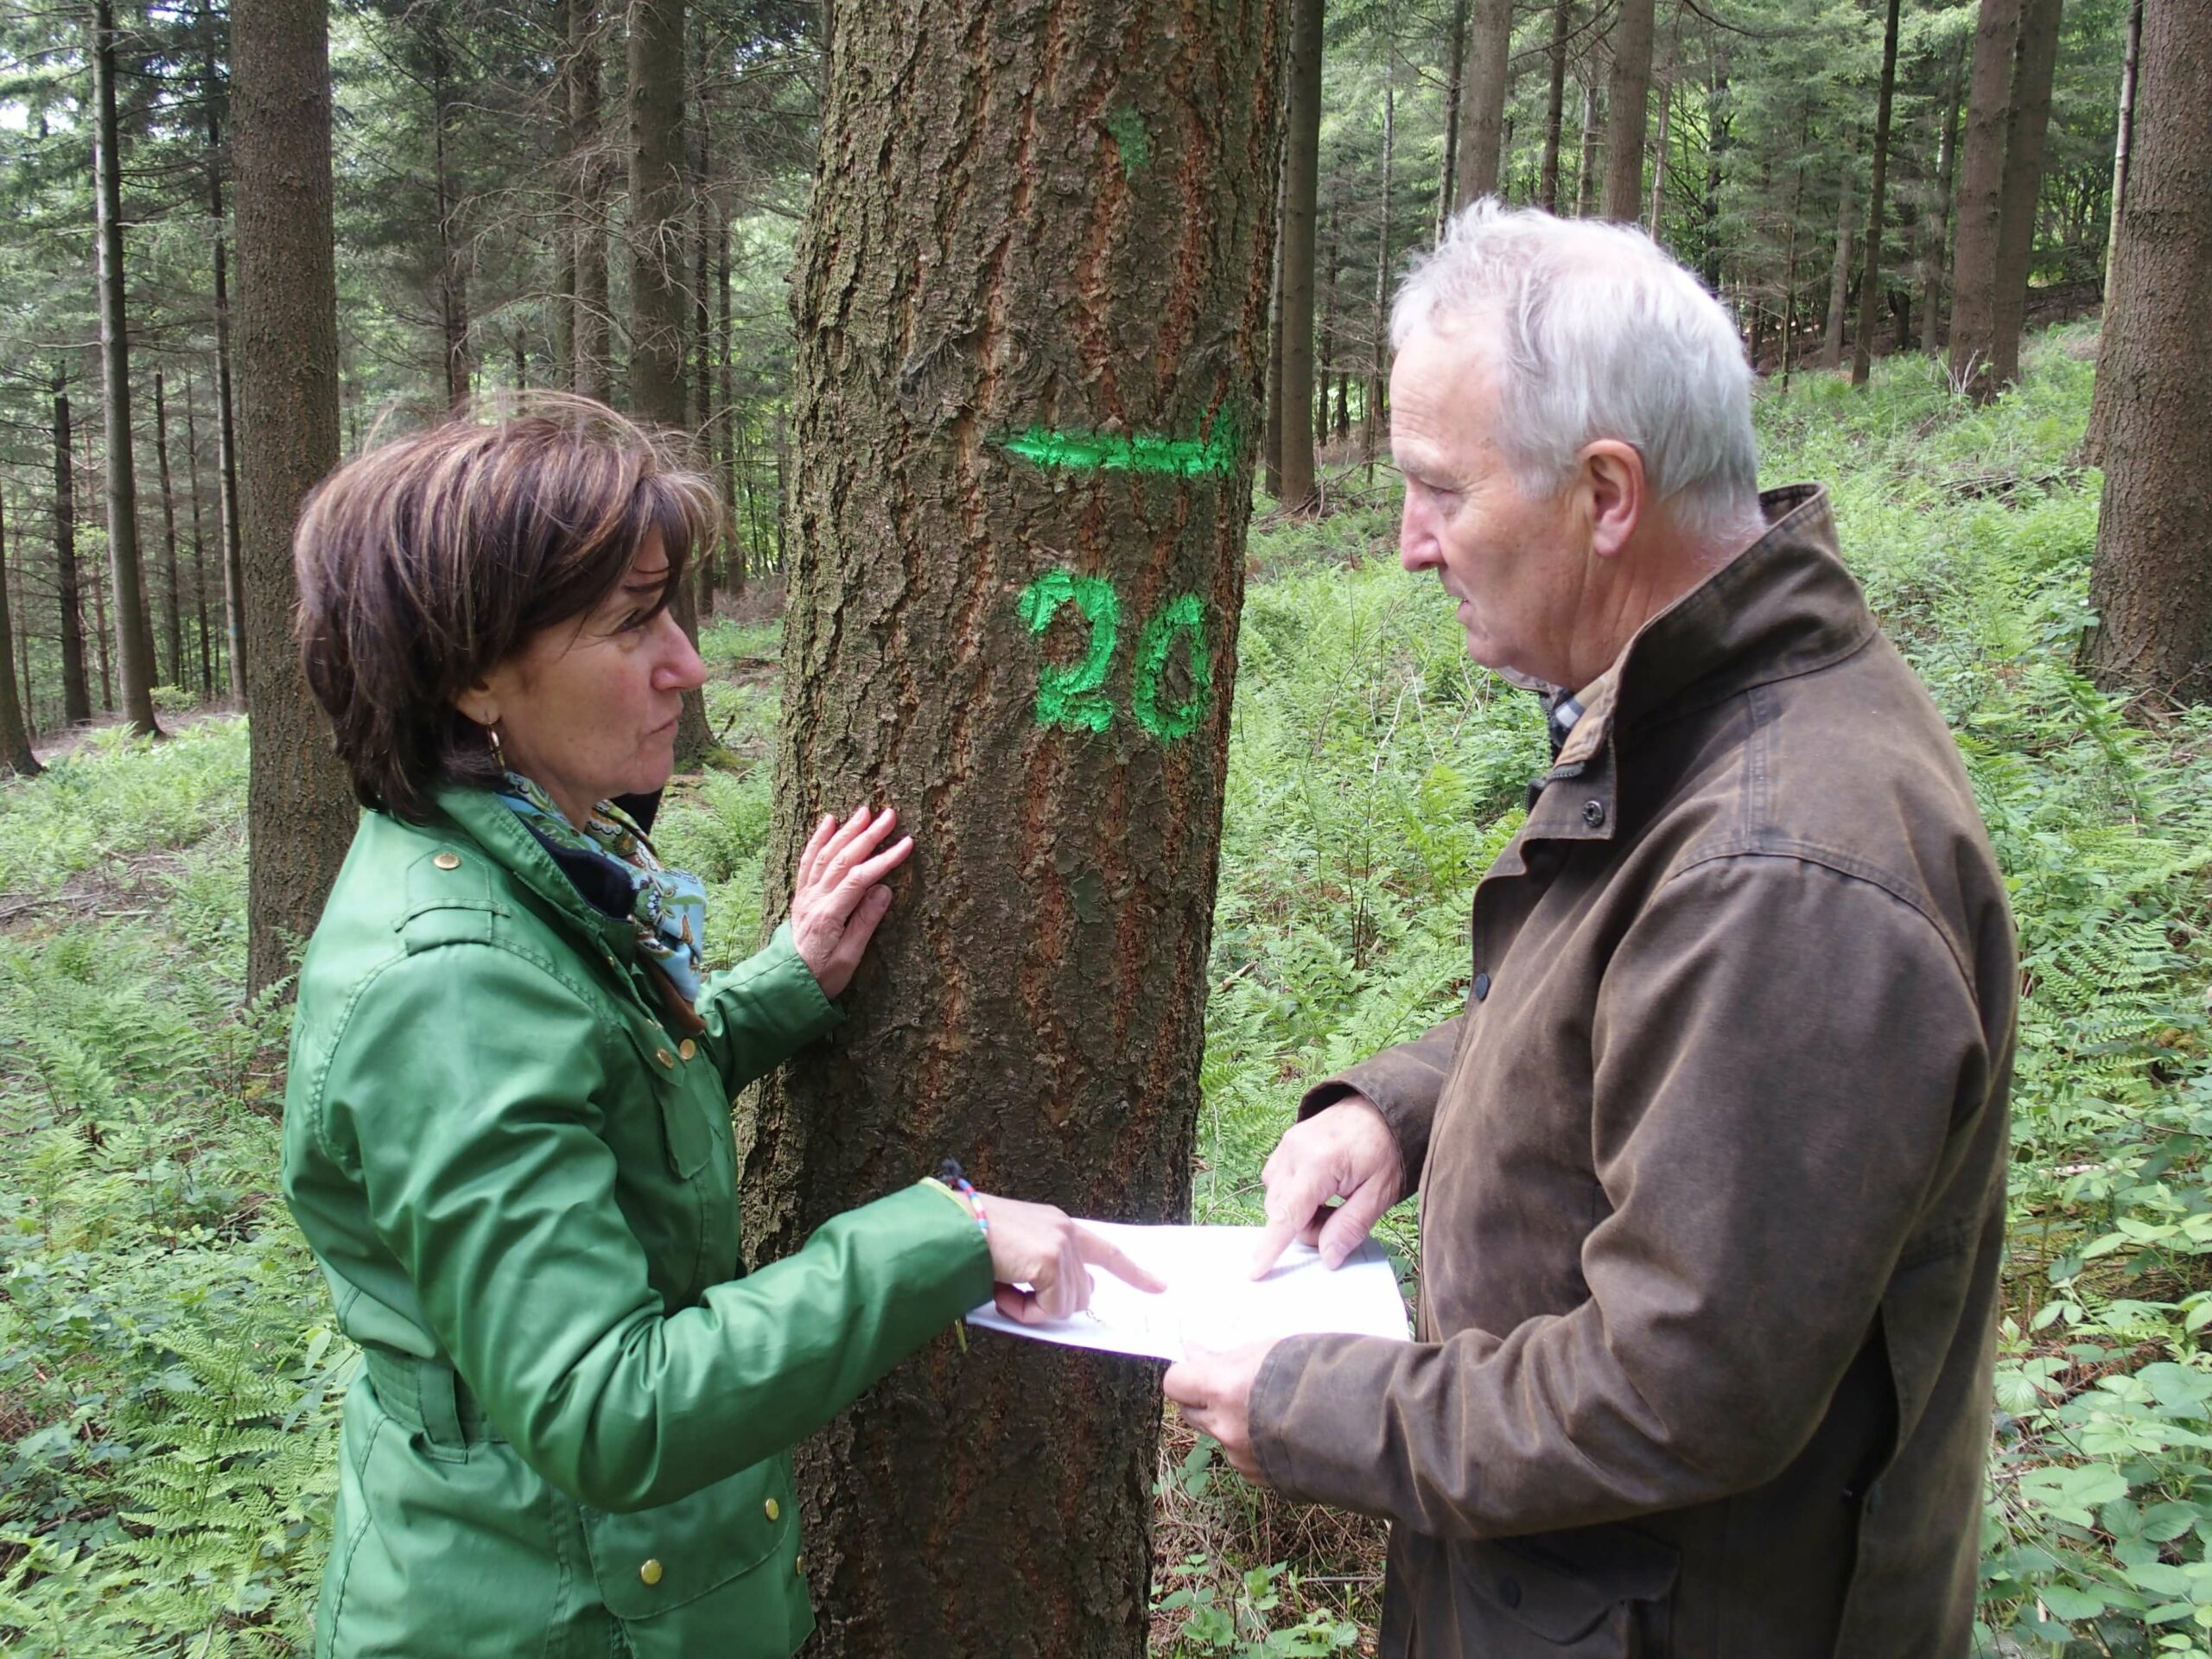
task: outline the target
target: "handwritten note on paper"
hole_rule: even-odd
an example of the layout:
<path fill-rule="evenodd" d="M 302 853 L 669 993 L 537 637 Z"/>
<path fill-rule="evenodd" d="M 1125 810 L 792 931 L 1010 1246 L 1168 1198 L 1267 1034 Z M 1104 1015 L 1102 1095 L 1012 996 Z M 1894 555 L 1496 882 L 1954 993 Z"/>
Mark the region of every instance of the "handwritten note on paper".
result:
<path fill-rule="evenodd" d="M 1249 1265 L 1262 1230 L 1258 1227 L 1153 1226 L 1084 1222 L 1168 1284 L 1159 1295 L 1141 1292 L 1094 1267 L 1090 1307 L 1070 1320 L 1029 1325 L 1005 1318 L 988 1302 L 967 1315 L 973 1325 L 1046 1342 L 1176 1361 L 1190 1342 L 1214 1351 L 1302 1333 L 1338 1332 L 1408 1338 L 1406 1309 L 1388 1258 L 1370 1239 L 1334 1271 L 1325 1268 L 1314 1249 L 1294 1243 L 1265 1280 L 1250 1280 Z"/>

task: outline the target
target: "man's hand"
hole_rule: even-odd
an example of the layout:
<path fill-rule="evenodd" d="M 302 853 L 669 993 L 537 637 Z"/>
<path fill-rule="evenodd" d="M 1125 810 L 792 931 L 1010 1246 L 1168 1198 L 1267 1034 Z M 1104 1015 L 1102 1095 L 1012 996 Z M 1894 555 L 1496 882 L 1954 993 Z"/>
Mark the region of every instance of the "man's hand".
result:
<path fill-rule="evenodd" d="M 1249 1416 L 1249 1397 L 1256 1374 L 1274 1342 L 1263 1340 L 1220 1352 L 1189 1346 L 1185 1359 L 1169 1368 L 1162 1382 L 1166 1397 L 1177 1403 L 1185 1421 L 1218 1441 L 1229 1463 L 1249 1479 L 1262 1478 L 1250 1443 Z"/>
<path fill-rule="evenodd" d="M 801 854 L 791 914 L 794 945 L 827 996 L 834 998 L 847 987 L 875 930 L 890 906 L 892 893 L 880 881 L 913 850 L 911 836 L 878 851 L 898 822 L 896 813 L 889 809 L 874 814 L 863 804 L 845 822 L 825 815 Z"/>
<path fill-rule="evenodd" d="M 1265 1277 L 1294 1236 L 1319 1249 L 1327 1268 L 1338 1268 L 1403 1192 L 1403 1173 L 1397 1143 L 1377 1108 L 1364 1096 L 1353 1093 L 1287 1131 L 1263 1167 L 1267 1224 L 1250 1269 L 1254 1278 Z M 1331 1197 L 1345 1200 L 1333 1211 L 1324 1207 Z"/>

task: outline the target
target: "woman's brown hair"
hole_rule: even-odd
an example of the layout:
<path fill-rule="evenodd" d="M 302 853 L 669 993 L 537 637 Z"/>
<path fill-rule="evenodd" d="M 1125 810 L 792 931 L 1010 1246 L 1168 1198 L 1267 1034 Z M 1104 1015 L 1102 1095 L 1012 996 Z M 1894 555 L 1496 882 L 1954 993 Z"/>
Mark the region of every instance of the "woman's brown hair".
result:
<path fill-rule="evenodd" d="M 485 730 L 460 713 L 454 700 L 545 628 L 586 617 L 622 582 L 645 542 L 657 531 L 669 562 L 658 606 L 673 599 L 692 550 L 718 536 L 721 512 L 711 482 L 676 462 L 671 441 L 588 399 L 541 392 L 493 416 L 460 417 L 380 443 L 326 478 L 308 498 L 292 544 L 301 602 L 297 628 L 305 678 L 333 722 L 337 749 L 362 804 L 415 822 L 429 818 L 440 785 L 495 785 L 501 779 Z"/>

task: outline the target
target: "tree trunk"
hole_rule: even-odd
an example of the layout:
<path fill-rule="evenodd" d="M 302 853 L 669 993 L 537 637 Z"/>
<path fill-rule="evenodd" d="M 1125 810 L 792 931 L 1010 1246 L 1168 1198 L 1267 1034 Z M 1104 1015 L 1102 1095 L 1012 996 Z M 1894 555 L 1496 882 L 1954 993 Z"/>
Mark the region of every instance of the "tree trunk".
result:
<path fill-rule="evenodd" d="M 14 620 L 9 607 L 5 566 L 5 525 L 0 523 L 0 775 L 35 776 L 42 769 L 32 750 L 23 709 L 26 699 L 18 696 L 14 648 Z"/>
<path fill-rule="evenodd" d="M 1955 57 L 1948 77 L 1947 95 L 1943 105 L 1943 126 L 1939 136 L 1935 201 L 1927 218 L 1927 235 L 1922 301 L 1922 350 L 1932 356 L 1939 347 L 1941 308 L 1948 245 L 1958 124 L 1964 85 L 1962 60 Z"/>
<path fill-rule="evenodd" d="M 718 314 L 715 350 L 722 470 L 731 519 L 725 545 L 725 581 L 733 597 L 742 597 L 747 583 L 747 542 L 735 532 L 735 512 L 740 484 L 738 448 L 740 430 L 734 398 L 731 301 L 732 275 L 728 217 L 718 204 L 715 214 L 717 255 L 716 272 Z"/>
<path fill-rule="evenodd" d="M 797 279 L 798 455 L 776 826 L 766 866 L 785 881 L 815 812 L 868 797 L 897 803 L 923 849 L 852 992 L 847 1023 L 764 1089 L 745 1182 L 753 1237 L 777 1255 L 861 1195 L 893 1189 L 955 1151 L 978 1183 L 1094 1215 L 1162 1222 L 1186 1215 L 1235 649 L 1267 330 L 1281 10 L 1268 0 L 1205 0 L 1175 32 L 1147 28 L 1131 0 L 1052 0 L 992 15 L 995 54 L 970 48 L 971 7 L 936 0 L 901 8 L 834 0 L 820 165 Z M 1156 1364 L 985 1337 L 964 1360 L 948 1339 L 905 1365 L 799 1453 L 826 1658 L 887 1654 L 1135 1659 L 1145 1651 L 1160 1373 Z M 877 91 L 893 79 L 941 119 L 918 124 Z M 1077 666 L 1099 640 L 1103 677 Z M 1008 71 L 1061 54 L 1052 73 Z"/>
<path fill-rule="evenodd" d="M 1953 265 L 1953 300 L 1948 368 L 1953 384 L 1981 402 L 1993 397 L 1998 388 L 1989 377 L 1996 325 L 1996 291 L 2007 135 L 2012 124 L 2013 63 L 2018 41 L 2023 0 L 1981 0 L 1973 53 Z"/>
<path fill-rule="evenodd" d="M 687 414 L 684 353 L 686 299 L 681 262 L 675 255 L 684 245 L 684 149 L 685 0 L 632 0 L 628 35 L 630 200 L 628 220 L 632 317 L 628 382 L 632 414 L 670 429 L 682 429 Z M 676 764 L 678 771 L 697 771 L 715 746 L 707 725 L 702 693 L 696 689 L 683 695 L 676 741 Z M 698 621 L 692 583 L 681 583 L 671 608 L 688 637 L 696 640 Z"/>
<path fill-rule="evenodd" d="M 1262 488 L 1280 504 L 1281 500 L 1282 371 L 1284 347 L 1283 276 L 1284 250 L 1279 235 L 1272 262 L 1268 355 L 1263 392 L 1263 417 L 1259 464 Z M 1279 176 L 1274 213 L 1280 224 L 1284 200 L 1283 181 Z"/>
<path fill-rule="evenodd" d="M 1294 512 L 1310 510 L 1314 498 L 1314 434 L 1313 430 L 1316 228 L 1322 87 L 1323 0 L 1294 0 L 1291 8 L 1283 218 L 1281 234 L 1282 304 L 1281 489 L 1278 499 Z"/>
<path fill-rule="evenodd" d="M 1895 82 L 1900 0 L 1888 0 L 1870 186 L 1869 215 L 1863 261 L 1858 335 L 1853 352 L 1852 385 L 1864 387 L 1870 377 L 1872 348 L 1881 288 L 1881 258 L 1884 228 L 1885 178 Z"/>
<path fill-rule="evenodd" d="M 297 595 L 290 554 L 291 532 L 304 495 L 339 461 L 339 362 L 333 232 L 330 87 L 325 7 L 320 0 L 232 0 L 241 400 L 238 420 L 241 539 L 245 575 L 248 692 L 252 732 L 249 785 L 249 990 L 259 991 L 291 971 L 293 950 L 313 929 L 353 832 L 358 815 L 348 781 L 334 753 L 327 721 L 304 683 L 292 632 Z"/>
<path fill-rule="evenodd" d="M 92 61 L 96 108 L 94 127 L 94 196 L 105 441 L 105 504 L 110 573 L 114 592 L 116 643 L 124 719 L 135 735 L 160 736 L 150 694 L 157 674 L 147 620 L 137 531 L 134 445 L 131 419 L 115 92 L 115 22 L 111 0 L 93 0 Z"/>
<path fill-rule="evenodd" d="M 1990 379 L 1993 388 L 2016 382 L 2034 238 L 2063 0 L 2023 0 L 2012 102 L 2012 118 L 2007 135 L 1999 224 Z"/>
<path fill-rule="evenodd" d="M 1599 151 L 1604 141 L 1601 131 L 1605 118 L 1599 98 L 1593 66 L 1586 66 L 1586 75 L 1581 79 L 1582 111 L 1574 209 L 1578 216 L 1589 217 L 1595 212 L 1599 199 Z"/>
<path fill-rule="evenodd" d="M 1554 0 L 1548 54 L 1548 90 L 1538 193 L 1540 205 L 1548 213 L 1557 213 L 1559 207 L 1560 156 L 1572 0 Z"/>
<path fill-rule="evenodd" d="M 1456 198 L 1462 207 L 1497 193 L 1511 56 L 1512 0 L 1471 0 L 1465 90 L 1462 99 Z"/>
<path fill-rule="evenodd" d="M 1659 89 L 1659 110 L 1655 138 L 1655 149 L 1646 229 L 1654 242 L 1662 240 L 1662 215 L 1671 111 L 1674 95 L 1671 76 L 1662 78 Z"/>
<path fill-rule="evenodd" d="M 1605 219 L 1635 224 L 1643 207 L 1643 162 L 1655 29 L 1653 0 L 1624 0 L 1610 35 L 1612 59 L 1607 91 L 1607 144 L 1602 211 Z"/>
<path fill-rule="evenodd" d="M 613 395 L 608 345 L 610 316 L 605 205 L 607 181 L 601 102 L 601 18 L 598 0 L 569 0 L 569 120 L 572 149 L 570 222 L 575 294 L 572 327 L 575 358 L 575 385 L 579 394 L 605 402 Z"/>
<path fill-rule="evenodd" d="M 1448 68 L 1446 92 L 1446 123 L 1440 168 L 1435 238 L 1440 242 L 1454 207 L 1459 137 L 1465 80 L 1465 59 L 1469 0 L 1456 0 L 1450 25 Z"/>
<path fill-rule="evenodd" d="M 2212 45 L 2192 5 L 2158 0 L 2144 6 L 2138 87 L 2139 119 L 2120 230 L 2121 245 L 2104 322 L 2097 375 L 2110 385 L 2098 544 L 2089 593 L 2101 621 L 2087 650 L 2088 669 L 2101 685 L 2179 702 L 2212 701 L 2212 561 L 2207 556 L 2203 526 L 2212 520 L 2212 423 L 2204 419 L 2203 391 L 2212 374 L 2212 103 L 2203 94 L 2212 78 Z"/>
<path fill-rule="evenodd" d="M 1847 295 L 1852 233 L 1854 227 L 1852 209 L 1853 163 L 1847 154 L 1839 185 L 1839 201 L 1835 250 L 1821 366 L 1831 370 L 1840 367 Z"/>
<path fill-rule="evenodd" d="M 1700 275 L 1708 290 L 1718 296 L 1722 293 L 1722 241 L 1720 232 L 1720 200 L 1727 154 L 1732 143 L 1732 116 L 1729 108 L 1731 64 L 1726 40 L 1716 36 L 1711 42 L 1708 90 L 1708 137 L 1705 183 L 1700 208 L 1703 234 Z"/>
<path fill-rule="evenodd" d="M 1383 393 L 1388 371 L 1388 307 L 1390 249 L 1390 220 L 1395 130 L 1395 57 L 1393 40 L 1386 60 L 1379 224 L 1375 276 L 1370 373 L 1365 398 L 1363 441 L 1368 476 L 1370 482 L 1381 428 Z"/>
<path fill-rule="evenodd" d="M 231 696 L 242 710 L 247 706 L 245 594 L 237 464 L 232 313 L 226 272 L 227 257 L 222 182 L 222 141 L 213 29 L 207 0 L 201 0 L 195 19 L 201 54 L 202 102 L 207 131 L 206 167 L 212 243 L 212 288 L 216 343 L 219 510 L 225 598 L 226 640 Z"/>
<path fill-rule="evenodd" d="M 14 617 L 19 632 L 15 636 L 24 642 L 18 661 L 22 677 L 20 705 L 28 741 L 35 746 L 40 734 L 32 665 L 32 653 L 29 648 L 29 627 L 25 582 L 27 563 L 25 525 L 20 499 L 15 522 L 15 563 L 8 579 L 13 582 Z"/>
<path fill-rule="evenodd" d="M 53 420 L 54 550 L 63 693 L 63 722 L 68 726 L 87 721 L 92 718 L 80 596 L 80 569 L 75 555 L 75 494 L 71 406 L 63 382 L 58 374 L 54 381 Z"/>
<path fill-rule="evenodd" d="M 461 192 L 452 183 L 448 153 L 448 137 L 458 130 L 457 107 L 450 83 L 447 45 L 435 12 L 426 25 L 433 106 L 433 163 L 442 362 L 447 408 L 461 406 L 471 395 L 474 372 L 468 293 L 468 255 L 459 223 Z"/>
<path fill-rule="evenodd" d="M 2133 0 L 2128 15 L 2117 118 L 2112 213 L 2106 255 L 2105 292 L 2108 302 L 2115 289 L 2118 262 L 2123 245 L 2120 232 L 2127 181 L 2139 62 L 2144 0 Z M 2082 447 L 2083 458 L 2091 465 L 2101 465 L 2112 412 L 2113 378 L 2100 372 L 2094 384 L 2090 414 Z"/>
<path fill-rule="evenodd" d="M 194 582 L 194 605 L 200 669 L 200 697 L 204 701 L 212 697 L 213 683 L 205 557 L 194 398 L 190 377 L 187 376 L 185 401 L 187 453 Z"/>
<path fill-rule="evenodd" d="M 156 452 L 164 535 L 164 623 L 168 671 L 162 683 L 181 688 L 185 685 L 180 577 L 173 486 L 167 436 L 164 377 L 157 369 L 155 378 L 155 405 L 156 419 Z"/>

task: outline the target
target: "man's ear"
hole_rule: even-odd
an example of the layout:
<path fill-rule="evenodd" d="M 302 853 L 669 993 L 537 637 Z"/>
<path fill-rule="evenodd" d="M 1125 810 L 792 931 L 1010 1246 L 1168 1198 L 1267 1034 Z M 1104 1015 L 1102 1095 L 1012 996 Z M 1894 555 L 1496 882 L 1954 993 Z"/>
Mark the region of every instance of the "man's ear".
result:
<path fill-rule="evenodd" d="M 1633 535 L 1647 511 L 1646 482 L 1642 455 L 1633 445 L 1617 440 L 1599 440 L 1584 447 L 1577 459 L 1590 507 L 1592 550 L 1600 557 L 1618 556 Z"/>

